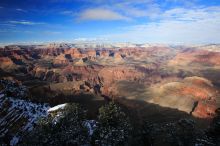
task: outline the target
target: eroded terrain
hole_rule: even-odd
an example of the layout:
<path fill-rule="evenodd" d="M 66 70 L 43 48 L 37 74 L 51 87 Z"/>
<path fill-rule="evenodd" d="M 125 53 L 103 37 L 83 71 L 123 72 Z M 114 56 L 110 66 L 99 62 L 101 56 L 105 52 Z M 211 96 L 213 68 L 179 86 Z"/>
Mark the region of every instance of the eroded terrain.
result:
<path fill-rule="evenodd" d="M 51 44 L 49 45 L 19 46 L 7 46 L 0 49 L 0 70 L 1 78 L 14 81 L 14 82 L 21 83 L 27 87 L 28 91 L 28 100 L 35 103 L 47 103 L 50 105 L 55 105 L 74 101 L 83 103 L 89 110 L 91 117 L 97 110 L 98 106 L 109 100 L 115 100 L 126 106 L 137 109 L 142 118 L 145 116 L 161 122 L 169 120 L 171 121 L 181 117 L 190 116 L 201 119 L 210 119 L 214 117 L 215 111 L 219 106 L 220 70 L 220 46 L 216 45 L 198 46 L 193 46 L 189 47 L 183 46 L 167 46 L 157 45 L 125 47 L 117 47 L 101 48 L 77 47 L 73 45 L 63 44 Z M 177 114 L 174 110 L 182 114 Z M 4 120 L 4 115 L 0 117 Z M 2 85 L 2 91 L 5 87 Z M 3 101 L 3 95 L 0 99 Z M 145 114 L 146 110 L 149 113 Z"/>

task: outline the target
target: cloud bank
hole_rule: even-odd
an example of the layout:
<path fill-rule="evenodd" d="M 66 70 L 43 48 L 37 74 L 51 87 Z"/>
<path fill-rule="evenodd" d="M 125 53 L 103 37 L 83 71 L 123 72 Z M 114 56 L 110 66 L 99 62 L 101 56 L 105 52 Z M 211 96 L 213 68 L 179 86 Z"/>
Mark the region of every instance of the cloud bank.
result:
<path fill-rule="evenodd" d="M 40 22 L 35 22 L 23 20 L 16 21 L 14 20 L 12 21 L 8 21 L 8 23 L 13 24 L 27 25 L 35 25 L 44 24 L 46 23 Z"/>
<path fill-rule="evenodd" d="M 26 35 L 20 32 L 30 31 L 37 32 L 46 32 L 40 34 L 45 34 L 56 35 L 54 38 L 60 39 L 67 38 L 68 40 L 78 38 L 104 38 L 110 41 L 125 42 L 138 42 L 142 43 L 146 42 L 161 43 L 220 43 L 220 0 L 211 1 L 207 2 L 206 0 L 107 0 L 50 0 L 43 3 L 38 3 L 38 1 L 32 1 L 36 4 L 30 4 L 26 8 L 26 0 L 21 3 L 9 3 L 8 5 L 0 3 L 0 16 L 2 20 L 0 23 L 0 35 L 1 39 L 9 40 L 13 37 L 18 40 L 23 36 L 26 40 L 35 38 L 42 39 L 41 35 Z M 15 5 L 12 7 L 6 7 L 10 5 Z M 65 34 L 66 35 L 58 35 L 60 33 Z M 15 29 L 17 33 L 15 37 Z M 34 5 L 38 6 L 35 9 Z"/>
<path fill-rule="evenodd" d="M 133 25 L 126 28 L 122 28 L 124 32 L 114 34 L 104 35 L 109 39 L 119 40 L 123 41 L 146 42 L 152 42 L 157 43 L 155 42 L 166 43 L 220 43 L 220 28 L 219 30 L 220 22 L 220 7 L 204 7 L 202 8 L 195 8 L 190 10 L 183 8 L 176 8 L 164 11 L 162 14 L 157 16 L 155 20 L 139 25 Z"/>

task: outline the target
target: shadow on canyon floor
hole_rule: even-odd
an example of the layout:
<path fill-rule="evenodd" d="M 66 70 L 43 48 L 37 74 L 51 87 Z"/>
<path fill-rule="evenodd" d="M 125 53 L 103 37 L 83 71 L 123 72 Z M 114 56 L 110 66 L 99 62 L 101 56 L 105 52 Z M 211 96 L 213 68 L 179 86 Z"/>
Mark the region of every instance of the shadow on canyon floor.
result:
<path fill-rule="evenodd" d="M 166 107 L 162 107 L 159 105 L 151 103 L 148 103 L 144 101 L 140 100 L 121 98 L 115 98 L 114 101 L 120 105 L 125 112 L 129 117 L 132 123 L 136 125 L 142 125 L 146 120 L 150 123 L 165 123 L 174 122 L 184 118 L 193 120 L 196 122 L 196 126 L 203 129 L 207 128 L 211 120 L 209 119 L 202 119 L 194 117 L 188 113 L 174 109 Z M 100 96 L 89 94 L 85 94 L 81 93 L 81 94 L 74 95 L 70 95 L 66 96 L 61 94 L 56 96 L 57 97 L 49 98 L 46 97 L 44 98 L 33 99 L 33 101 L 38 102 L 44 102 L 48 103 L 52 106 L 59 104 L 66 103 L 74 102 L 79 103 L 88 110 L 88 118 L 91 119 L 96 119 L 98 114 L 98 109 L 103 105 L 109 102 L 111 100 L 103 99 L 105 98 Z"/>
<path fill-rule="evenodd" d="M 194 120 L 197 124 L 195 125 L 199 127 L 197 128 L 207 128 L 207 127 L 211 121 L 211 119 L 205 119 L 197 118 L 193 116 L 188 113 L 181 111 L 177 110 L 179 109 L 174 109 L 166 107 L 163 107 L 159 105 L 151 103 L 148 103 L 144 101 L 139 100 L 135 100 L 129 99 L 121 98 L 117 100 L 117 101 L 123 108 L 125 111 L 129 116 L 132 122 L 142 125 L 142 122 L 147 121 L 150 123 L 163 123 L 174 122 L 184 118 Z"/>

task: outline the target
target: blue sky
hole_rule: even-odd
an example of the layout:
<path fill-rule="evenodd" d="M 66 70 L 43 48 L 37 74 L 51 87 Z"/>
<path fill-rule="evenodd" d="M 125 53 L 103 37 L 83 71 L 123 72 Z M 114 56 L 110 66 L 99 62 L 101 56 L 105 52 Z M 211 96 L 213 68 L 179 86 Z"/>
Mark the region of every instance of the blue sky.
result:
<path fill-rule="evenodd" d="M 151 43 L 167 43 L 171 44 L 184 43 L 190 44 L 213 43 L 220 43 L 220 0 L 0 0 L 0 43 L 22 43 L 45 42 L 71 42 L 79 40 L 118 42 Z"/>

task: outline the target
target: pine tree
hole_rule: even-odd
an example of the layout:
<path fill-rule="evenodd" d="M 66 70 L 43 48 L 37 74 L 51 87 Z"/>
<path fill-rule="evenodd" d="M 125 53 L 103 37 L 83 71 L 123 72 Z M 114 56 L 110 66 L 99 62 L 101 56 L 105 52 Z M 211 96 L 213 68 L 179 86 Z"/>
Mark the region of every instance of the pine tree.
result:
<path fill-rule="evenodd" d="M 65 109 L 58 114 L 61 116 L 56 116 L 54 117 L 50 116 L 44 119 L 40 120 L 36 128 L 25 136 L 21 144 L 19 145 L 28 146 L 30 145 L 35 146 L 42 146 L 46 145 L 51 146 L 72 145 L 85 145 L 89 143 L 89 140 L 88 129 L 86 128 L 84 123 L 86 119 L 86 113 L 84 109 L 82 108 L 77 104 L 71 104 L 64 108 Z"/>
<path fill-rule="evenodd" d="M 128 144 L 128 140 L 130 136 L 131 128 L 131 124 L 130 126 L 129 120 L 125 113 L 121 110 L 122 109 L 115 104 L 116 103 L 111 102 L 107 105 L 103 106 L 99 109 L 98 123 L 98 127 L 95 133 L 96 133 L 96 144 L 104 146 L 111 146 L 122 145 L 126 145 Z"/>
<path fill-rule="evenodd" d="M 212 129 L 211 128 L 212 132 L 213 133 L 217 136 L 220 136 L 220 108 L 216 110 L 216 116 L 213 120 L 211 127 Z"/>
<path fill-rule="evenodd" d="M 216 115 L 211 124 L 208 132 L 208 135 L 213 141 L 216 145 L 220 145 L 220 109 L 219 107 L 216 111 Z"/>

